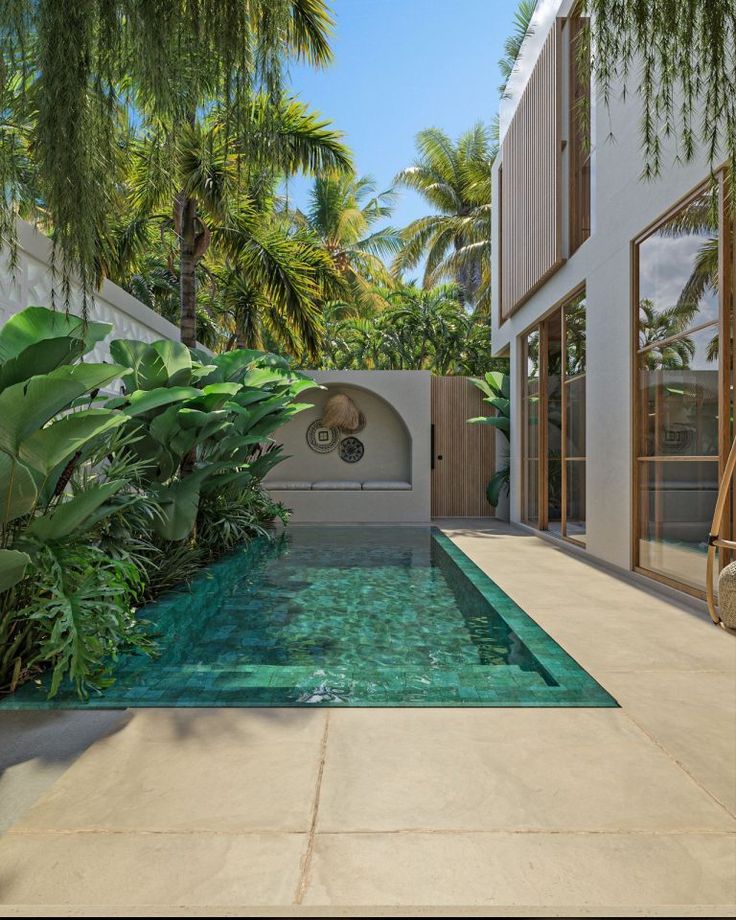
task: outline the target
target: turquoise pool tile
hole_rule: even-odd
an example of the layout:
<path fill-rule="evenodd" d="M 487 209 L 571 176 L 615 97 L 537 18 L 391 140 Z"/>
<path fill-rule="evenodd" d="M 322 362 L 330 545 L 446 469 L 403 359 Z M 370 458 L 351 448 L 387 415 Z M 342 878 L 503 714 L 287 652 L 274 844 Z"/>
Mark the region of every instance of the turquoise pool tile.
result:
<path fill-rule="evenodd" d="M 199 575 L 190 589 L 180 590 L 141 611 L 159 636 L 160 658 L 150 660 L 139 654 L 122 657 L 116 666 L 116 685 L 84 702 L 66 685 L 52 702 L 45 699 L 45 690 L 31 683 L 0 703 L 4 709 L 238 706 L 616 706 L 614 699 L 442 533 L 425 528 L 299 528 L 279 543 L 257 540 Z"/>

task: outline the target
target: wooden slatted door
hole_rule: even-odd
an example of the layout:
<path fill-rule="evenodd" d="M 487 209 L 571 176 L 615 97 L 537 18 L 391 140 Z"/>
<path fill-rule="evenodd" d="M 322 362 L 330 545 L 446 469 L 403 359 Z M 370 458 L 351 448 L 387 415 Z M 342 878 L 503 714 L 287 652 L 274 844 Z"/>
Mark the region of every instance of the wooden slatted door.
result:
<path fill-rule="evenodd" d="M 494 430 L 491 426 L 467 424 L 467 419 L 493 412 L 483 400 L 482 394 L 468 378 L 432 376 L 432 432 L 433 450 L 431 484 L 432 517 L 492 517 L 494 512 L 485 498 L 486 486 L 495 469 Z"/>

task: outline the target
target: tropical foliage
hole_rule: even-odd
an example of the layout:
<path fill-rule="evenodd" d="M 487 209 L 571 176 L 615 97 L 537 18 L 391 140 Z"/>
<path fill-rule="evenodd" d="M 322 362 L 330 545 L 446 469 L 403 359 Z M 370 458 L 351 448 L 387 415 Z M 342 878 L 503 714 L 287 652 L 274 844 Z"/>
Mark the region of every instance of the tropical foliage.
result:
<path fill-rule="evenodd" d="M 619 80 L 634 81 L 630 88 L 639 91 L 643 106 L 641 131 L 644 159 L 644 176 L 651 177 L 661 173 L 663 152 L 667 139 L 678 138 L 672 156 L 689 162 L 701 143 L 715 166 L 721 157 L 729 161 L 732 174 L 736 173 L 736 63 L 733 55 L 736 44 L 736 6 L 732 0 L 687 0 L 683 2 L 646 3 L 639 0 L 586 0 L 586 7 L 592 18 L 593 68 L 602 98 L 609 101 L 614 86 Z"/>
<path fill-rule="evenodd" d="M 317 291 L 314 268 L 304 241 L 290 235 L 275 214 L 274 176 L 295 171 L 350 170 L 350 156 L 336 132 L 300 102 L 283 98 L 275 102 L 261 95 L 248 107 L 249 117 L 245 127 L 246 136 L 234 137 L 229 134 L 227 105 L 210 105 L 206 116 L 195 116 L 178 128 L 143 110 L 145 119 L 129 146 L 127 174 L 120 205 L 124 219 L 113 229 L 100 257 L 109 256 L 109 264 L 102 264 L 105 275 L 121 281 L 138 259 L 150 252 L 152 240 L 160 240 L 168 247 L 167 263 L 176 269 L 182 342 L 193 347 L 196 343 L 197 287 L 202 283 L 239 289 L 236 299 L 269 304 L 290 330 L 298 329 L 312 349 L 318 344 L 313 303 Z M 275 140 L 265 156 L 265 136 L 266 132 Z"/>
<path fill-rule="evenodd" d="M 493 427 L 504 435 L 508 447 L 510 440 L 510 425 L 511 421 L 510 406 L 510 379 L 508 374 L 498 371 L 487 372 L 482 378 L 474 378 L 472 382 L 484 395 L 483 401 L 487 403 L 495 409 L 495 414 L 488 416 L 475 417 L 467 421 L 472 424 L 485 424 Z M 491 506 L 497 506 L 501 495 L 504 491 L 508 491 L 510 479 L 510 465 L 507 463 L 493 475 L 488 484 L 486 492 L 487 500 Z"/>
<path fill-rule="evenodd" d="M 499 70 L 502 76 L 502 82 L 499 88 L 499 92 L 503 97 L 506 93 L 509 80 L 516 66 L 520 55 L 523 42 L 532 32 L 530 24 L 537 5 L 537 0 L 521 0 L 514 14 L 513 23 L 513 31 L 506 39 L 503 47 L 504 53 L 498 64 Z"/>
<path fill-rule="evenodd" d="M 253 110 L 262 96 L 272 102 L 281 98 L 283 69 L 288 59 L 301 59 L 319 66 L 330 60 L 328 39 L 332 23 L 324 0 L 161 0 L 153 4 L 129 0 L 14 0 L 0 4 L 1 47 L 0 96 L 4 117 L 0 140 L 0 229 L 5 240 L 13 237 L 15 214 L 32 201 L 45 213 L 56 244 L 66 288 L 73 270 L 88 293 L 98 277 L 110 216 L 117 213 L 121 164 L 125 168 L 125 144 L 120 141 L 139 118 L 167 134 L 178 157 L 171 163 L 175 175 L 188 148 L 225 161 L 232 151 L 248 149 L 251 160 L 272 168 L 272 153 L 288 149 L 288 140 L 279 135 L 278 107 L 268 104 L 259 130 L 254 131 Z M 197 183 L 176 189 L 176 216 L 181 232 L 181 294 L 185 312 L 193 310 L 193 273 L 197 252 L 207 238 L 199 211 L 204 200 Z M 215 108 L 223 128 L 218 149 L 209 150 L 198 116 Z M 28 165 L 32 159 L 35 189 L 28 194 Z M 160 150 L 165 169 L 168 151 Z"/>
<path fill-rule="evenodd" d="M 394 263 L 394 269 L 398 274 L 414 268 L 426 258 L 423 281 L 426 288 L 451 279 L 456 283 L 463 301 L 480 313 L 486 315 L 490 313 L 490 259 L 491 169 L 496 152 L 487 127 L 479 123 L 454 142 L 442 130 L 431 128 L 420 132 L 416 139 L 418 154 L 416 161 L 397 175 L 396 185 L 417 191 L 435 212 L 412 222 L 402 233 L 403 246 Z"/>
<path fill-rule="evenodd" d="M 356 177 L 345 173 L 341 175 L 334 173 L 319 175 L 312 186 L 306 215 L 297 211 L 294 217 L 297 225 L 306 228 L 319 242 L 328 254 L 340 281 L 341 285 L 332 287 L 345 311 L 357 314 L 381 304 L 380 295 L 377 300 L 376 285 L 390 285 L 393 281 L 382 259 L 397 253 L 402 248 L 401 236 L 392 227 L 375 228 L 376 223 L 390 218 L 396 194 L 392 188 L 376 194 L 374 181 L 369 177 Z"/>
<path fill-rule="evenodd" d="M 490 329 L 486 322 L 468 312 L 461 300 L 457 286 L 450 284 L 425 290 L 412 284 L 377 292 L 386 306 L 361 316 L 340 315 L 327 325 L 323 362 L 325 368 L 362 368 L 392 370 L 428 370 L 441 375 L 458 375 L 478 374 L 495 365 L 506 366 L 505 359 L 489 359 Z"/>
<path fill-rule="evenodd" d="M 12 687 L 41 669 L 52 669 L 51 694 L 69 677 L 81 695 L 106 685 L 108 664 L 123 647 L 151 647 L 132 611 L 137 601 L 169 585 L 172 558 L 180 575 L 226 550 L 279 513 L 260 493 L 260 479 L 281 458 L 269 436 L 281 423 L 306 406 L 294 400 L 315 382 L 290 369 L 286 360 L 256 351 L 236 350 L 213 358 L 176 343 L 114 340 L 109 347 L 116 364 L 81 360 L 112 331 L 110 326 L 32 306 L 11 318 L 0 331 L 0 687 Z M 122 379 L 122 395 L 103 395 Z"/>

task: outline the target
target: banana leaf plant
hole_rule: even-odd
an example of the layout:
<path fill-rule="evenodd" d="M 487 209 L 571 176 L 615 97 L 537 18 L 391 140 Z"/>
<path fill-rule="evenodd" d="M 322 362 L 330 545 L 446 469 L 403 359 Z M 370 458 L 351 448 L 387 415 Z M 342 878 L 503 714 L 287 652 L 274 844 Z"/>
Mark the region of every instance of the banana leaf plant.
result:
<path fill-rule="evenodd" d="M 504 435 L 508 445 L 510 441 L 510 375 L 497 371 L 486 372 L 483 378 L 471 378 L 471 382 L 485 395 L 483 401 L 495 409 L 495 414 L 488 416 L 482 416 L 469 419 L 467 423 L 491 425 Z M 510 466 L 507 462 L 502 468 L 496 471 L 489 481 L 486 490 L 486 497 L 491 506 L 496 507 L 502 494 L 508 492 L 510 480 Z"/>
<path fill-rule="evenodd" d="M 309 405 L 294 402 L 300 392 L 318 385 L 313 380 L 291 369 L 284 359 L 261 352 L 243 349 L 214 357 L 167 340 L 150 344 L 129 340 L 114 340 L 109 348 L 114 359 L 131 370 L 124 376 L 124 394 L 106 401 L 104 407 L 120 412 L 126 419 L 126 433 L 130 435 L 129 449 L 147 464 L 147 487 L 157 500 L 163 514 L 154 524 L 158 536 L 169 541 L 187 540 L 195 528 L 201 495 L 227 489 L 238 489 L 261 479 L 270 467 L 282 459 L 278 450 L 263 451 L 260 447 L 281 424 Z"/>
<path fill-rule="evenodd" d="M 38 307 L 31 307 L 11 317 L 0 330 L 0 592 L 8 591 L 25 577 L 37 548 L 45 542 L 66 537 L 71 526 L 80 530 L 91 517 L 99 518 L 101 507 L 123 484 L 107 483 L 105 488 L 87 496 L 70 497 L 64 493 L 72 469 L 90 446 L 109 436 L 126 421 L 116 412 L 91 405 L 98 391 L 120 377 L 126 367 L 103 363 L 78 363 L 113 327 L 103 323 L 83 323 L 79 318 Z"/>

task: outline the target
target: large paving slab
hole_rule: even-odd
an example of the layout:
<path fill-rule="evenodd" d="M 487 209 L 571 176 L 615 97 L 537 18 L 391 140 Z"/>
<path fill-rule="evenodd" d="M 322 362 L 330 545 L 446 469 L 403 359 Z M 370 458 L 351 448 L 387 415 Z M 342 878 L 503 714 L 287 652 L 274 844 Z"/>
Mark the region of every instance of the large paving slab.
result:
<path fill-rule="evenodd" d="M 601 906 L 618 909 L 626 916 L 632 908 L 693 907 L 730 908 L 736 898 L 734 866 L 736 843 L 733 838 L 691 835 L 527 834 L 410 833 L 406 834 L 348 834 L 318 835 L 306 904 L 349 905 L 514 906 L 533 911 L 536 907 Z"/>
<path fill-rule="evenodd" d="M 139 710 L 122 730 L 101 741 L 76 761 L 42 800 L 29 811 L 21 825 L 25 829 L 100 831 L 175 832 L 179 831 L 244 832 L 266 831 L 303 832 L 309 830 L 315 785 L 317 781 L 326 715 L 325 711 L 224 709 L 220 710 Z"/>
<path fill-rule="evenodd" d="M 458 544 L 620 702 L 621 709 L 136 710 L 125 713 L 80 715 L 0 714 L 1 754 L 0 823 L 13 824 L 0 842 L 0 913 L 9 915 L 58 914 L 249 914 L 478 913 L 508 915 L 731 915 L 736 909 L 736 642 L 703 619 L 692 605 L 671 600 L 559 551 L 542 540 L 495 525 L 486 533 L 465 525 L 450 530 Z M 3 816 L 2 807 L 14 789 L 22 794 Z"/>
<path fill-rule="evenodd" d="M 371 711 L 333 712 L 331 719 L 317 831 L 395 831 L 411 829 L 487 830 L 688 831 L 736 831 L 736 820 L 662 751 L 620 710 L 475 710 L 456 712 L 429 710 L 419 718 L 410 710 L 387 710 L 380 720 Z"/>
<path fill-rule="evenodd" d="M 291 902 L 298 883 L 305 842 L 304 835 L 146 834 L 129 833 L 100 835 L 92 833 L 27 835 L 13 833 L 0 840 L 0 887 L 2 903 L 117 906 L 178 905 L 204 906 L 243 905 L 277 905 Z"/>

